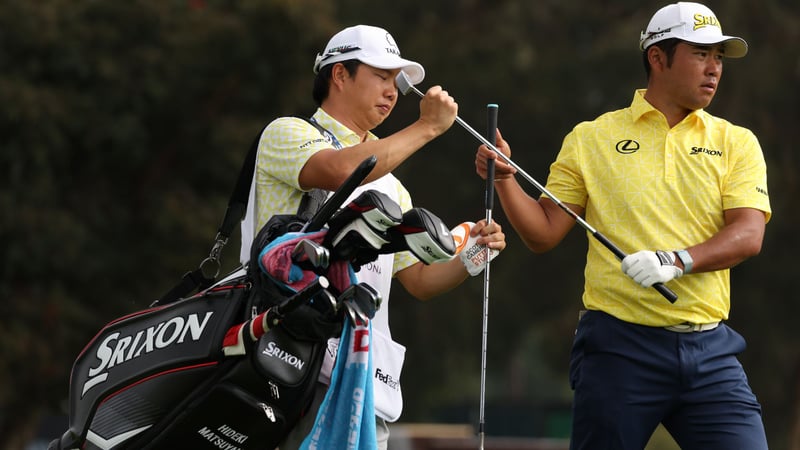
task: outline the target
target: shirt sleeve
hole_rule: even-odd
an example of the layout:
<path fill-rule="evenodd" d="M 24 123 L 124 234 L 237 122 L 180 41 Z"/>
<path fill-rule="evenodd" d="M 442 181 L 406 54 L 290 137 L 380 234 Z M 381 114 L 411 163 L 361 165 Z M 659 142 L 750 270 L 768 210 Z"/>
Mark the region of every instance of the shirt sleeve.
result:
<path fill-rule="evenodd" d="M 767 222 L 771 216 L 771 210 L 767 186 L 767 176 L 766 165 L 761 147 L 756 137 L 751 131 L 741 127 L 737 127 L 733 134 L 728 150 L 732 156 L 730 163 L 731 167 L 724 183 L 722 195 L 723 209 L 744 208 L 753 208 L 765 212 Z"/>
<path fill-rule="evenodd" d="M 582 164 L 580 160 L 580 144 L 577 138 L 578 129 L 577 127 L 564 138 L 561 149 L 555 161 L 551 164 L 546 186 L 546 189 L 563 202 L 578 205 L 585 208 L 588 196 L 581 170 Z"/>
<path fill-rule="evenodd" d="M 299 174 L 310 157 L 320 150 L 332 148 L 331 144 L 314 126 L 299 118 L 291 117 L 281 117 L 270 123 L 263 132 L 259 144 L 259 157 L 258 162 L 259 170 L 275 180 L 297 189 L 301 190 L 299 183 Z"/>

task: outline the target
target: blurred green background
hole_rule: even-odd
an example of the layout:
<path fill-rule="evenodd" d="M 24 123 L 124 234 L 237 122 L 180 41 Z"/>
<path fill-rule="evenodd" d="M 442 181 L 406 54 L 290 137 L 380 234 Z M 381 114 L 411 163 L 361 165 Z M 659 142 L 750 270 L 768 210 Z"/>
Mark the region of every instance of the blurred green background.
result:
<path fill-rule="evenodd" d="M 392 33 L 405 57 L 421 62 L 428 72 L 421 89 L 440 83 L 458 100 L 460 117 L 481 132 L 485 127 L 486 103 L 500 104 L 499 126 L 514 148 L 514 161 L 543 183 L 564 135 L 577 123 L 628 105 L 635 89 L 646 86 L 637 36 L 663 2 L 631 0 L 454 1 L 200 0 L 3 0 L 0 4 L 0 284 L 0 446 L 22 449 L 50 419 L 65 415 L 69 373 L 74 357 L 103 324 L 125 313 L 144 308 L 207 257 L 248 144 L 266 123 L 279 115 L 312 114 L 312 63 L 331 35 L 346 26 L 362 23 L 384 27 Z M 733 269 L 731 325 L 747 338 L 750 348 L 740 357 L 761 404 L 772 449 L 800 449 L 800 343 L 796 323 L 800 310 L 793 283 L 800 246 L 791 198 L 797 198 L 800 163 L 797 156 L 800 89 L 800 4 L 793 0 L 717 0 L 705 3 L 716 12 L 726 33 L 744 37 L 751 46 L 746 59 L 726 61 L 721 89 L 709 111 L 756 132 L 767 159 L 773 213 L 761 255 Z M 586 236 L 578 226 L 557 249 L 541 256 L 527 251 L 496 206 L 493 218 L 507 227 L 509 248 L 492 264 L 487 362 L 486 434 L 563 437 L 568 431 L 570 392 L 566 379 L 569 351 L 580 304 Z M 408 347 L 403 377 L 405 408 L 400 422 L 477 422 L 479 401 L 483 283 L 477 276 L 451 292 L 427 303 L 412 301 L 399 285 L 392 293 L 391 314 L 394 337 Z M 429 209 L 450 225 L 484 217 L 484 183 L 474 174 L 475 139 L 457 125 L 396 170 L 418 205 Z M 418 97 L 401 98 L 394 115 L 375 132 L 382 137 L 408 125 L 418 115 Z M 238 231 L 223 254 L 224 271 L 235 268 L 238 259 Z"/>

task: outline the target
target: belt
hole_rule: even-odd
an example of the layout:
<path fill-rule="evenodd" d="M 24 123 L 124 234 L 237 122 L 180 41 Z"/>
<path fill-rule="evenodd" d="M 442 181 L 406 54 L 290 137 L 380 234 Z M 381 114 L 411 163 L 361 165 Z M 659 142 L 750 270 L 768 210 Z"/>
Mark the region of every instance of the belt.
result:
<path fill-rule="evenodd" d="M 699 332 L 708 331 L 717 328 L 720 322 L 716 322 L 700 324 L 695 324 L 686 322 L 675 325 L 662 327 L 665 329 L 670 331 L 682 333 Z"/>

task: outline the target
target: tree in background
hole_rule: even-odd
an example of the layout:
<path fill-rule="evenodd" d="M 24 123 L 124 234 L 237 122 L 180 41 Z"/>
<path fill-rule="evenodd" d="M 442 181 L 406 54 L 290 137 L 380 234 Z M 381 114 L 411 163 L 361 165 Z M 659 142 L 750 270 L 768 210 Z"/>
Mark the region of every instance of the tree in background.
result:
<path fill-rule="evenodd" d="M 70 365 L 87 341 L 109 320 L 146 306 L 206 257 L 249 142 L 276 115 L 313 113 L 310 94 L 313 57 L 336 30 L 359 22 L 389 28 L 406 56 L 424 63 L 427 73 L 423 88 L 440 83 L 457 98 L 462 119 L 482 130 L 486 103 L 500 103 L 500 127 L 515 147 L 514 160 L 542 182 L 565 134 L 578 122 L 629 103 L 633 90 L 646 84 L 636 44 L 640 29 L 663 2 L 518 1 L 392 2 L 297 0 L 185 1 L 7 0 L 0 4 L 0 179 L 1 297 L 0 427 L 8 448 L 20 448 L 45 413 L 64 413 Z M 798 195 L 798 161 L 795 155 L 800 49 L 787 44 L 800 41 L 800 5 L 784 0 L 765 0 L 755 8 L 742 0 L 733 0 L 718 8 L 726 29 L 746 38 L 752 49 L 745 63 L 729 61 L 721 88 L 727 92 L 710 108 L 757 132 L 767 159 L 774 212 L 760 257 L 734 269 L 732 323 L 748 340 L 751 349 L 741 356 L 764 408 L 768 435 L 773 448 L 797 448 L 800 347 L 794 323 L 800 308 L 790 295 L 798 241 L 791 199 Z M 577 229 L 556 252 L 533 256 L 510 231 L 508 249 L 493 263 L 489 329 L 487 401 L 519 404 L 534 422 L 535 409 L 569 401 L 566 365 L 580 299 L 586 237 Z M 478 402 L 482 283 L 474 279 L 434 302 L 392 301 L 395 337 L 409 347 L 403 377 L 406 402 L 403 422 L 455 419 L 475 422 Z M 457 126 L 397 171 L 417 201 L 453 225 L 483 212 L 483 183 L 474 173 L 473 160 L 477 142 Z M 378 134 L 385 135 L 415 119 L 418 100 L 406 97 Z M 224 271 L 236 266 L 238 242 L 230 242 L 223 258 Z M 502 424 L 492 408 L 487 413 L 487 434 Z M 498 208 L 494 220 L 505 221 Z"/>

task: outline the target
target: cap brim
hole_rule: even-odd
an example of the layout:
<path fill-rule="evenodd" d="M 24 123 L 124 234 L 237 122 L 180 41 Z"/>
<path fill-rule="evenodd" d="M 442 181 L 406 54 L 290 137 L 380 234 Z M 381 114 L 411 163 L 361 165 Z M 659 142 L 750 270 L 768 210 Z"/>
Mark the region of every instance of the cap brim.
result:
<path fill-rule="evenodd" d="M 389 70 L 400 69 L 404 71 L 412 84 L 417 84 L 423 81 L 425 74 L 423 66 L 416 62 L 397 57 L 390 58 L 359 58 L 364 63 L 377 68 Z"/>
<path fill-rule="evenodd" d="M 729 39 L 724 42 L 725 56 L 729 58 L 739 58 L 743 57 L 747 54 L 748 50 L 748 46 L 746 42 L 742 39 L 737 37 L 729 37 Z"/>
<path fill-rule="evenodd" d="M 746 55 L 748 51 L 748 46 L 745 40 L 741 38 L 732 36 L 722 36 L 708 41 L 710 42 L 701 42 L 691 41 L 692 43 L 705 45 L 716 44 L 723 44 L 724 48 L 724 56 L 727 58 L 740 58 Z"/>

